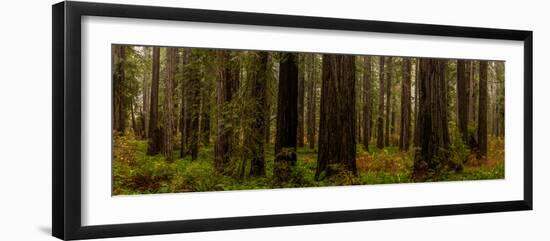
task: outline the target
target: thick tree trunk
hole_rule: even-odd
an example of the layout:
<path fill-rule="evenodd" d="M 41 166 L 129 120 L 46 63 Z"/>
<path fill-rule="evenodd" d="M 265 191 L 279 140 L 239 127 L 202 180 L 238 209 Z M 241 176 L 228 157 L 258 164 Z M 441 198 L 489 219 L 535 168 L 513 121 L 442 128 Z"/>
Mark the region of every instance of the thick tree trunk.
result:
<path fill-rule="evenodd" d="M 391 57 L 387 57 L 386 62 L 387 67 L 386 68 L 385 81 L 386 85 L 385 89 L 386 93 L 386 100 L 385 127 L 384 146 L 389 146 L 390 144 L 390 131 L 392 121 L 391 118 L 391 102 L 392 80 L 393 58 Z"/>
<path fill-rule="evenodd" d="M 399 144 L 400 150 L 407 151 L 410 145 L 410 139 L 411 115 L 411 63 L 410 58 L 403 58 L 402 77 L 402 82 L 401 105 L 401 114 L 400 131 L 400 135 Z"/>
<path fill-rule="evenodd" d="M 275 148 L 274 179 L 279 182 L 285 182 L 289 180 L 291 172 L 291 167 L 295 165 L 296 161 L 297 136 L 298 114 L 298 63 L 297 65 L 298 57 L 296 54 L 284 53 L 280 62 L 279 75 L 277 113 L 277 126 Z"/>
<path fill-rule="evenodd" d="M 246 139 L 249 143 L 248 147 L 251 155 L 250 168 L 250 176 L 265 176 L 265 147 L 266 123 L 267 114 L 266 110 L 267 104 L 267 71 L 268 53 L 262 51 L 254 53 L 254 63 L 250 70 L 251 74 L 249 79 L 251 87 L 249 94 L 253 106 L 251 112 L 253 116 L 248 136 Z"/>
<path fill-rule="evenodd" d="M 445 60 L 421 58 L 420 61 L 420 80 L 419 118 L 416 127 L 419 136 L 420 148 L 415 152 L 414 163 L 413 179 L 420 181 L 426 180 L 437 172 L 448 158 L 448 155 L 446 151 L 449 146 L 449 139 L 447 121 L 447 86 L 445 78 Z"/>
<path fill-rule="evenodd" d="M 364 95 L 363 118 L 363 145 L 366 151 L 369 152 L 369 142 L 371 137 L 372 117 L 372 94 L 373 96 L 372 89 L 371 78 L 372 74 L 371 57 L 365 55 L 364 60 L 364 74 L 363 78 L 364 84 Z"/>
<path fill-rule="evenodd" d="M 173 109 L 173 96 L 172 92 L 176 69 L 176 48 L 167 48 L 167 76 L 164 89 L 164 102 L 163 106 L 164 112 L 164 121 L 163 154 L 168 161 L 173 161 L 173 145 L 172 141 L 173 127 L 173 115 L 172 117 Z"/>
<path fill-rule="evenodd" d="M 113 109 L 113 126 L 115 130 L 121 134 L 125 133 L 126 123 L 126 99 L 124 95 L 125 94 L 123 88 L 125 80 L 125 46 L 113 46 L 112 62 L 113 68 L 112 76 L 113 86 Z"/>
<path fill-rule="evenodd" d="M 319 180 L 322 174 L 329 176 L 336 174 L 344 170 L 355 174 L 357 173 L 356 160 L 356 149 L 355 92 L 355 57 L 347 55 L 327 55 L 323 55 L 322 82 L 320 116 L 319 147 L 317 167 L 315 178 Z"/>
<path fill-rule="evenodd" d="M 216 100 L 218 111 L 216 122 L 217 135 L 214 150 L 215 154 L 214 163 L 215 168 L 218 172 L 222 173 L 230 162 L 233 148 L 233 140 L 232 142 L 234 127 L 232 120 L 230 106 L 239 81 L 239 66 L 237 61 L 231 60 L 231 52 L 224 50 L 217 50 L 216 55 L 218 63 L 218 70 L 216 90 L 217 95 Z"/>
<path fill-rule="evenodd" d="M 384 69 L 385 61 L 385 57 L 380 56 L 382 57 L 379 57 L 380 61 L 379 62 L 379 90 L 380 88 L 379 95 L 378 107 L 377 128 L 377 148 L 382 149 L 384 146 L 384 96 L 385 90 L 384 92 L 385 82 L 385 67 Z"/>
<path fill-rule="evenodd" d="M 160 47 L 153 47 L 153 56 L 152 73 L 151 98 L 150 100 L 149 135 L 147 154 L 150 155 L 155 155 L 159 153 L 161 145 L 161 140 L 160 129 L 158 125 L 158 105 L 159 83 L 160 54 Z"/>
<path fill-rule="evenodd" d="M 488 61 L 480 61 L 479 74 L 479 93 L 478 126 L 478 157 L 483 159 L 487 157 L 487 116 L 488 102 L 487 83 Z"/>
<path fill-rule="evenodd" d="M 470 65 L 469 61 L 465 60 L 457 60 L 457 103 L 458 109 L 457 113 L 458 127 L 462 139 L 464 143 L 468 143 L 468 133 L 469 111 L 469 99 L 470 69 Z"/>

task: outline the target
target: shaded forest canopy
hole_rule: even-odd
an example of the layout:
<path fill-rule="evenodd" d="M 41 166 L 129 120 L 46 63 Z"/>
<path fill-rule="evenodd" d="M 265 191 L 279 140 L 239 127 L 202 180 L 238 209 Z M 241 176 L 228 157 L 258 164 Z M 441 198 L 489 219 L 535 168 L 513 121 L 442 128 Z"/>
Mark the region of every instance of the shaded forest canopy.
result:
<path fill-rule="evenodd" d="M 112 45 L 112 81 L 113 195 L 278 188 L 465 180 L 504 179 L 504 79 L 505 63 L 501 61 L 423 58 L 390 56 L 362 56 L 309 53 Z"/>

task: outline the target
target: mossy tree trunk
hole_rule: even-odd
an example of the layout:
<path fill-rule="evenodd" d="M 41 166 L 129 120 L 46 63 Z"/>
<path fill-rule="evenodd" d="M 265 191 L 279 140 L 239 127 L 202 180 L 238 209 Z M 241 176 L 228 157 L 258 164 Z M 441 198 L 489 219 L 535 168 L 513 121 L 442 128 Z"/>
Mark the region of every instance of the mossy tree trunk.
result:
<path fill-rule="evenodd" d="M 217 64 L 218 62 L 216 93 L 216 100 L 218 111 L 218 115 L 216 121 L 216 126 L 217 132 L 214 150 L 215 154 L 214 161 L 215 168 L 218 172 L 222 173 L 230 162 L 233 148 L 233 140 L 232 142 L 234 127 L 231 115 L 233 115 L 230 106 L 238 86 L 240 75 L 239 71 L 240 71 L 238 62 L 234 60 L 231 60 L 231 52 L 224 50 L 217 50 L 216 53 Z"/>
<path fill-rule="evenodd" d="M 253 63 L 250 70 L 250 77 L 249 81 L 250 85 L 250 90 L 249 94 L 252 106 L 251 111 L 252 115 L 252 122 L 246 139 L 249 143 L 248 147 L 250 152 L 250 176 L 265 176 L 265 143 L 267 110 L 267 73 L 268 53 L 263 51 L 253 52 Z"/>
<path fill-rule="evenodd" d="M 185 97 L 186 113 L 185 113 L 186 141 L 187 153 L 190 153 L 193 161 L 197 159 L 198 155 L 200 139 L 199 133 L 200 133 L 199 127 L 200 115 L 200 100 L 201 92 L 200 87 L 201 83 L 201 70 L 200 72 L 201 65 L 200 61 L 202 53 L 200 49 L 194 49 L 189 51 L 188 61 L 186 75 L 187 75 L 187 79 L 185 87 Z"/>

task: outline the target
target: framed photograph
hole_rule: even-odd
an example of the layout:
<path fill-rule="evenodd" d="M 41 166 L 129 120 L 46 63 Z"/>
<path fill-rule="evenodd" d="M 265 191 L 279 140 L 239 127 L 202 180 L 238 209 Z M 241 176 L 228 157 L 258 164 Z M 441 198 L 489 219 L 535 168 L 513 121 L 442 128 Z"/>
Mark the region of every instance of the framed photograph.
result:
<path fill-rule="evenodd" d="M 528 31 L 284 15 L 66 1 L 53 6 L 53 235 L 61 239 L 79 239 L 315 224 L 525 210 L 532 210 L 532 32 Z"/>

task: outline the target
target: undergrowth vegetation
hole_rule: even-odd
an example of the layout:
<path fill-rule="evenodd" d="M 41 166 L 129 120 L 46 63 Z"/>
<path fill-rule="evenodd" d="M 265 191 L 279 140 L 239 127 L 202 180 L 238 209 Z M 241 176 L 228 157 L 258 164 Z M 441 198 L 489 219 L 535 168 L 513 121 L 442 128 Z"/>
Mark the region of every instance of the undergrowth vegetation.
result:
<path fill-rule="evenodd" d="M 282 183 L 275 181 L 272 176 L 274 159 L 273 146 L 266 146 L 266 177 L 242 178 L 237 176 L 217 174 L 213 165 L 213 145 L 201 147 L 197 160 L 191 161 L 190 157 L 179 158 L 179 151 L 174 152 L 175 161 L 167 162 L 162 155 L 150 156 L 146 155 L 147 141 L 137 140 L 131 135 L 119 136 L 114 134 L 114 155 L 112 168 L 113 176 L 112 195 L 119 195 L 188 192 L 283 188 L 296 187 L 311 187 L 352 185 L 403 183 L 413 182 L 411 177 L 413 168 L 414 154 L 414 148 L 407 152 L 401 152 L 395 147 L 388 147 L 384 149 L 378 149 L 374 146 L 369 146 L 370 152 L 366 152 L 362 145 L 357 145 L 357 176 L 347 171 L 341 171 L 329 178 L 316 181 L 315 176 L 317 152 L 306 147 L 297 149 L 297 164 L 292 169 L 289 181 Z M 457 169 L 448 169 L 426 181 L 445 181 L 499 179 L 504 178 L 504 140 L 490 137 L 487 160 L 479 160 L 462 144 L 454 139 L 450 153 L 450 160 L 461 167 Z"/>

